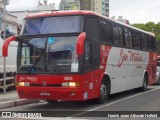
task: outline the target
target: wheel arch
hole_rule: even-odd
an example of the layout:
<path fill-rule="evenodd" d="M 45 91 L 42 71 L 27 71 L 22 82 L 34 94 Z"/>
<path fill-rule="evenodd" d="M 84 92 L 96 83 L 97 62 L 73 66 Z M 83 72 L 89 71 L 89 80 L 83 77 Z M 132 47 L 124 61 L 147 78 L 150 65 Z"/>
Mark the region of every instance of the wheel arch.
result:
<path fill-rule="evenodd" d="M 109 74 L 105 72 L 105 74 L 104 72 L 101 76 L 100 83 L 101 84 L 103 80 L 105 80 L 108 86 L 109 90 L 108 94 L 110 94 L 111 86 L 111 82 Z M 99 86 L 100 86 L 100 85 L 99 84 Z"/>

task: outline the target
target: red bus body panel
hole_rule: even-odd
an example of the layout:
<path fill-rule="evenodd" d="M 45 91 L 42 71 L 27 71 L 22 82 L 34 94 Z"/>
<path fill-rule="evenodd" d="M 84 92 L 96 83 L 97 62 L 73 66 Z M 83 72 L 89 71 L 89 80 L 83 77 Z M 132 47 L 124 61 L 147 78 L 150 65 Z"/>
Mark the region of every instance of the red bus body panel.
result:
<path fill-rule="evenodd" d="M 93 98 L 96 96 L 97 98 L 99 93 L 98 91 L 98 87 L 100 83 L 100 81 L 98 82 L 97 80 L 97 86 L 90 86 L 90 83 L 92 83 L 92 75 L 93 73 L 97 73 L 100 71 L 98 70 L 95 71 L 91 72 L 81 75 L 18 75 L 16 76 L 16 80 L 20 82 L 28 82 L 32 85 L 36 85 L 34 86 L 17 86 L 16 88 L 18 92 L 19 97 L 23 99 L 39 99 L 50 100 L 48 99 L 55 100 L 84 100 Z M 80 87 L 63 87 L 61 86 L 62 82 L 80 82 Z M 49 92 L 50 94 L 50 96 L 41 96 L 40 93 L 42 92 Z M 64 77 L 70 77 L 73 79 L 68 81 L 64 80 Z M 84 98 L 84 93 L 87 92 L 87 98 Z M 47 85 L 48 86 L 43 86 L 43 82 L 45 81 Z M 73 95 L 72 97 L 71 93 L 75 93 L 74 97 Z M 100 79 L 96 77 L 101 77 L 99 76 L 95 77 L 95 78 Z M 93 87 L 94 87 L 94 93 L 93 91 Z"/>

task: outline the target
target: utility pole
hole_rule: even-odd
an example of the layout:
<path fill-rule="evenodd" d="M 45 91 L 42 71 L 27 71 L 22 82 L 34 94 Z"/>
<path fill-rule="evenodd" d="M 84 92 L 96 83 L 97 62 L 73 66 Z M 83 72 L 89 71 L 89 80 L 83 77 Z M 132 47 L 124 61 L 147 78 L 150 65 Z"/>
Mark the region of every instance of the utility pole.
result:
<path fill-rule="evenodd" d="M 3 10 L 2 17 L 3 15 L 2 19 L 3 23 L 2 21 L 3 24 L 2 29 L 4 32 L 4 36 L 3 40 L 5 41 L 6 37 L 6 3 L 9 1 L 5 0 L 2 0 L 3 6 Z M 4 79 L 3 89 L 4 95 L 6 92 L 6 58 L 5 56 L 3 60 L 4 64 L 3 70 L 4 74 L 4 78 L 3 81 Z"/>

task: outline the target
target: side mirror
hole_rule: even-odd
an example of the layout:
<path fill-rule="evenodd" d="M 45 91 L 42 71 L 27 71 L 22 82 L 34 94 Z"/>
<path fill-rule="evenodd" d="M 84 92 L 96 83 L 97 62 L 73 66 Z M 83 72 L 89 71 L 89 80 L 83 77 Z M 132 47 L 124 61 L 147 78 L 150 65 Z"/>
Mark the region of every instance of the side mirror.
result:
<path fill-rule="evenodd" d="M 84 32 L 80 34 L 77 41 L 76 47 L 76 51 L 77 55 L 83 55 L 84 53 L 84 49 L 86 37 L 86 33 Z"/>
<path fill-rule="evenodd" d="M 8 55 L 8 47 L 11 41 L 16 41 L 17 36 L 16 38 L 16 36 L 12 36 L 8 38 L 4 41 L 2 48 L 2 55 L 3 57 L 7 57 Z"/>

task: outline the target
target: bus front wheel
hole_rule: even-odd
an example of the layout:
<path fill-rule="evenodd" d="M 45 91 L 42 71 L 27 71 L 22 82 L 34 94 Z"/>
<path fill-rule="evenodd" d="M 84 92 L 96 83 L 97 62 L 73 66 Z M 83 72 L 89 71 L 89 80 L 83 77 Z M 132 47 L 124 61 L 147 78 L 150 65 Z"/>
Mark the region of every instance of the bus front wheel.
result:
<path fill-rule="evenodd" d="M 102 81 L 100 88 L 100 96 L 99 97 L 95 99 L 96 103 L 100 103 L 98 104 L 105 103 L 108 99 L 108 93 L 109 87 L 106 80 L 105 79 L 103 80 Z"/>

